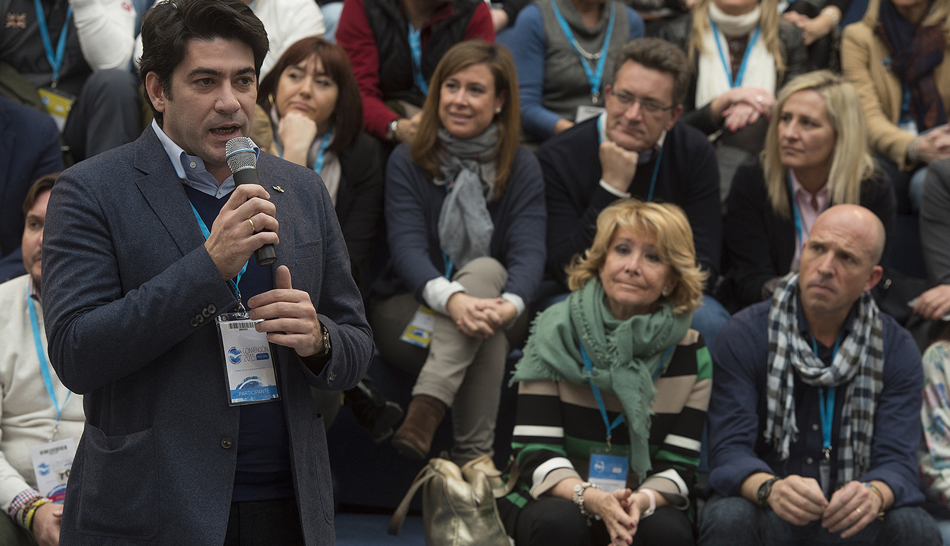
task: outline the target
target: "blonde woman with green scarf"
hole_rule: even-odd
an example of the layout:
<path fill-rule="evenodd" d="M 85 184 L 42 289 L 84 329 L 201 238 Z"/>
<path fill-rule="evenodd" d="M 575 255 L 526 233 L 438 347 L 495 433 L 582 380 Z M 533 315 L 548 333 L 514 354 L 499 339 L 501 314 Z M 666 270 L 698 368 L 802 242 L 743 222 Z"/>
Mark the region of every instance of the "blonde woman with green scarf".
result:
<path fill-rule="evenodd" d="M 682 210 L 671 204 L 646 203 L 630 199 L 612 204 L 599 215 L 594 243 L 584 257 L 577 257 L 568 269 L 570 298 L 545 310 L 537 319 L 512 380 L 520 388 L 513 444 L 520 479 L 513 493 L 498 502 L 507 531 L 517 546 L 610 544 L 614 546 L 636 544 L 693 545 L 691 498 L 700 454 L 700 440 L 712 383 L 710 355 L 700 335 L 689 327 L 693 311 L 700 305 L 705 274 L 697 267 L 691 228 Z"/>

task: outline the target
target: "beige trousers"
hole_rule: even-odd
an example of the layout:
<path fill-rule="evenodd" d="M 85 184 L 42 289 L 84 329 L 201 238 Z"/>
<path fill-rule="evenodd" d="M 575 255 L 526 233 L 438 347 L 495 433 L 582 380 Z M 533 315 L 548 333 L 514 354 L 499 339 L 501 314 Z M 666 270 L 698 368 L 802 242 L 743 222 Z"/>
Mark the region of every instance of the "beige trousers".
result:
<path fill-rule="evenodd" d="M 460 332 L 450 317 L 439 315 L 435 321 L 430 346 L 427 350 L 399 340 L 419 306 L 412 294 L 400 294 L 381 301 L 372 306 L 370 318 L 377 346 L 384 358 L 407 373 L 418 376 L 412 395 L 428 395 L 439 399 L 452 409 L 454 445 L 449 455 L 455 463 L 461 464 L 485 454 L 492 456 L 495 426 L 504 378 L 505 364 L 510 345 L 506 334 L 523 333 L 527 322 L 526 312 L 510 330 L 500 330 L 486 340 L 470 337 Z M 465 294 L 481 298 L 498 298 L 507 279 L 507 270 L 494 258 L 479 258 L 466 264 L 452 279 L 465 286 Z"/>

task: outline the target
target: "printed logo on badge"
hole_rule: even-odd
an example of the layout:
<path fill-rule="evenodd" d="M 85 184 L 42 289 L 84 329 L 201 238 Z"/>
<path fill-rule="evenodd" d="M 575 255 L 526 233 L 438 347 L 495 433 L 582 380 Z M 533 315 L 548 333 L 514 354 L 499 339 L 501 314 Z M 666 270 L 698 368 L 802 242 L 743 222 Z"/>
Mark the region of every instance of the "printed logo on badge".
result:
<path fill-rule="evenodd" d="M 242 359 L 242 352 L 236 347 L 232 346 L 228 352 L 228 359 L 231 364 L 236 365 L 240 364 Z"/>

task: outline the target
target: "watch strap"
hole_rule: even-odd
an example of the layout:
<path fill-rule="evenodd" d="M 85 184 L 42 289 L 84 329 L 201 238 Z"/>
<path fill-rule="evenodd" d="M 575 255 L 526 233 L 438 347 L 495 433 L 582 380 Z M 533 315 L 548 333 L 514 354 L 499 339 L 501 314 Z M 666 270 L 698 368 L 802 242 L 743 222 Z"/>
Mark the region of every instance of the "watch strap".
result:
<path fill-rule="evenodd" d="M 766 507 L 768 498 L 771 492 L 772 487 L 775 482 L 781 479 L 780 477 L 774 476 L 761 484 L 757 492 L 757 499 L 759 506 Z"/>

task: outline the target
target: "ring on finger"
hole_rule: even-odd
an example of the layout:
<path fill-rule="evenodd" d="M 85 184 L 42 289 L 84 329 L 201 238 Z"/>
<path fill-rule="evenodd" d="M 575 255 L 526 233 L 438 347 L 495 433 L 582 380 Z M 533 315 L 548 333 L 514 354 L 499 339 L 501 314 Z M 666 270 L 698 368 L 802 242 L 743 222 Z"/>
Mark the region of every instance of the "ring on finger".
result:
<path fill-rule="evenodd" d="M 863 513 L 861 509 L 860 508 L 856 508 L 855 510 L 859 516 L 863 515 Z"/>
<path fill-rule="evenodd" d="M 253 220 L 250 218 L 248 218 L 248 222 L 249 222 L 252 229 L 252 234 L 255 233 L 256 233 L 256 229 L 254 225 Z"/>

